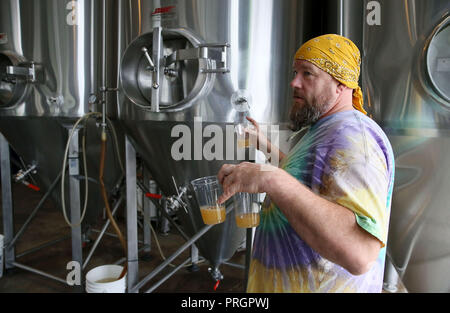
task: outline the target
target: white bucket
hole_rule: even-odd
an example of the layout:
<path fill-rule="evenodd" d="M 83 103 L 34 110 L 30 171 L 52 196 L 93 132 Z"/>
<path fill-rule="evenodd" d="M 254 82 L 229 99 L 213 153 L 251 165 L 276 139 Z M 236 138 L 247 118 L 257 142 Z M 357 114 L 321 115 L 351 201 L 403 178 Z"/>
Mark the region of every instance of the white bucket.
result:
<path fill-rule="evenodd" d="M 1 278 L 3 274 L 4 262 L 4 245 L 3 247 L 4 240 L 4 236 L 0 234 L 0 278 Z"/>
<path fill-rule="evenodd" d="M 126 289 L 126 275 L 117 281 L 117 279 L 120 275 L 124 267 L 117 265 L 104 265 L 95 268 L 89 271 L 86 275 L 86 293 L 124 293 Z"/>

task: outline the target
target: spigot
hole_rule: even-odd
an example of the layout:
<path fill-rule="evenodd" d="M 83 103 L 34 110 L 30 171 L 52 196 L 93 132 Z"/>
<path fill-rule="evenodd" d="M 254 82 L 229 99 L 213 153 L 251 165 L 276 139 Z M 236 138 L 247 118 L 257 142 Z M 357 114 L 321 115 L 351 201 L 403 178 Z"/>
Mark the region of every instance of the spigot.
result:
<path fill-rule="evenodd" d="M 178 194 L 167 198 L 167 203 L 168 207 L 174 211 L 176 211 L 182 207 L 185 211 L 187 213 L 186 205 L 182 199 L 183 195 L 187 192 L 187 188 L 185 187 L 181 187 L 179 193 L 177 188 L 177 192 Z"/>
<path fill-rule="evenodd" d="M 17 182 L 21 181 L 22 180 L 29 174 L 36 174 L 36 167 L 38 167 L 34 164 L 27 167 L 29 168 L 25 170 L 21 169 L 13 176 L 14 181 Z"/>
<path fill-rule="evenodd" d="M 217 281 L 223 280 L 223 275 L 218 268 L 219 267 L 216 267 L 212 268 L 208 268 L 208 271 L 211 275 L 214 280 Z"/>

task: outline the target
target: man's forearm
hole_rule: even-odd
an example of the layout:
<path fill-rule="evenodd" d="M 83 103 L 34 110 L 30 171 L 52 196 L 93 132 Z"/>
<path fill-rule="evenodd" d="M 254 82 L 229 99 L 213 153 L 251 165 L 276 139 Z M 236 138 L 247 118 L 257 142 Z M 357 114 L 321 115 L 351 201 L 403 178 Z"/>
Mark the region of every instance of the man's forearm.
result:
<path fill-rule="evenodd" d="M 342 266 L 354 274 L 360 274 L 368 270 L 369 263 L 376 259 L 380 246 L 378 240 L 363 230 L 357 225 L 354 213 L 348 209 L 325 199 L 313 193 L 312 191 L 282 169 L 276 169 L 266 173 L 265 184 L 265 191 L 273 202 L 277 205 L 284 214 L 293 228 L 308 245 L 323 257 Z"/>

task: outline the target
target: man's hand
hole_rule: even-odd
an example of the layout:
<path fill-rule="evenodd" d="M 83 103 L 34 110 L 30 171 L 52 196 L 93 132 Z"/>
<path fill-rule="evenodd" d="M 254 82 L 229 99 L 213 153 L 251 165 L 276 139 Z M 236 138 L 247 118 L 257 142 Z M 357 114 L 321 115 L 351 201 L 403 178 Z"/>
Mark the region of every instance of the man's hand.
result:
<path fill-rule="evenodd" d="M 255 193 L 261 193 L 265 192 L 265 185 L 269 174 L 274 172 L 273 171 L 261 170 L 261 164 L 250 163 L 248 162 L 244 162 L 237 165 L 227 164 L 223 165 L 217 176 L 219 181 L 222 185 L 223 189 L 223 193 L 218 200 L 219 204 L 223 203 L 230 198 L 236 193 L 240 192 Z M 272 170 L 278 170 L 274 166 Z M 269 165 L 263 165 L 267 167 Z"/>

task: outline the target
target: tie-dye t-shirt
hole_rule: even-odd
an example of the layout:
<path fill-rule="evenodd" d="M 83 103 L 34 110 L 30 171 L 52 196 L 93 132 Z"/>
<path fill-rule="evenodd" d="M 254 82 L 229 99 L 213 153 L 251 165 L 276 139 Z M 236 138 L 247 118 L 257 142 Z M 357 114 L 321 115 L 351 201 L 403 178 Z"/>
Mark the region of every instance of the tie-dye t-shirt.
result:
<path fill-rule="evenodd" d="M 376 261 L 369 271 L 362 275 L 352 275 L 342 267 L 322 257 L 304 242 L 291 226 L 280 209 L 266 196 L 261 213 L 261 220 L 254 237 L 252 257 L 247 288 L 247 292 L 380 292 L 382 287 L 386 248 L 387 235 L 394 178 L 394 158 L 391 146 L 385 134 L 373 120 L 356 110 L 337 113 L 321 119 L 310 127 L 308 131 L 282 161 L 281 167 L 317 194 L 328 200 L 341 205 L 353 211 L 358 225 L 378 239 L 381 243 L 382 248 Z"/>

